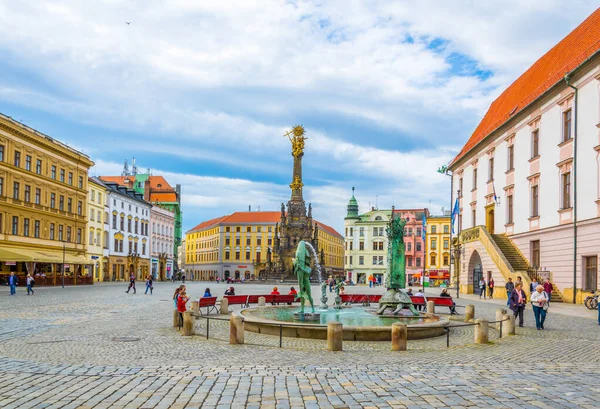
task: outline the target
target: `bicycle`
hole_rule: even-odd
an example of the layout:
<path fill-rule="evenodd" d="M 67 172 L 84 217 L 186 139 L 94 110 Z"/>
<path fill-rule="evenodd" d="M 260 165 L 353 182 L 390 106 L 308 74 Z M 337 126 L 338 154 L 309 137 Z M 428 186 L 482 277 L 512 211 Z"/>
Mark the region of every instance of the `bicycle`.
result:
<path fill-rule="evenodd" d="M 596 291 L 591 291 L 591 295 L 585 298 L 584 303 L 584 304 L 587 308 L 591 310 L 595 310 L 598 309 L 598 298 L 600 294 L 596 294 Z"/>

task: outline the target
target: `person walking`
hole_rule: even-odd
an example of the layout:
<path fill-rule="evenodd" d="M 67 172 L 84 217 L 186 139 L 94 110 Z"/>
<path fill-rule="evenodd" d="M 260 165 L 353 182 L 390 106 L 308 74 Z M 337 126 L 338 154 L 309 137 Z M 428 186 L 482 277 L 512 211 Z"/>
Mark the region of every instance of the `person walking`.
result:
<path fill-rule="evenodd" d="M 11 272 L 9 277 L 8 280 L 8 284 L 10 288 L 10 295 L 16 295 L 16 288 L 18 284 L 18 279 L 14 272 Z"/>
<path fill-rule="evenodd" d="M 532 293 L 537 290 L 536 289 L 539 284 L 536 278 L 533 278 L 533 279 L 530 285 L 530 293 Z"/>
<path fill-rule="evenodd" d="M 542 285 L 538 285 L 535 291 L 531 294 L 531 298 L 530 300 L 532 305 L 536 323 L 537 330 L 543 330 L 548 308 L 548 300 L 547 295 Z"/>
<path fill-rule="evenodd" d="M 548 299 L 548 303 L 549 303 L 551 299 L 551 295 L 553 290 L 553 286 L 550 281 L 550 278 L 546 278 L 544 283 L 543 286 L 543 287 Z"/>
<path fill-rule="evenodd" d="M 488 285 L 489 298 L 492 299 L 493 299 L 494 287 L 494 282 L 493 278 L 490 278 Z"/>
<path fill-rule="evenodd" d="M 220 282 L 220 278 L 221 277 L 217 276 L 216 281 L 217 284 L 221 283 Z"/>
<path fill-rule="evenodd" d="M 28 274 L 26 279 L 27 291 L 27 295 L 30 295 L 30 291 L 32 296 L 35 293 L 33 289 L 34 284 L 35 286 L 35 281 L 31 274 Z"/>
<path fill-rule="evenodd" d="M 483 294 L 484 299 L 486 299 L 486 283 L 483 277 L 479 281 L 480 296 L 480 300 Z"/>
<path fill-rule="evenodd" d="M 507 282 L 505 283 L 505 287 L 507 298 L 507 304 L 505 305 L 509 306 L 510 304 L 510 298 L 511 294 L 514 289 L 514 284 L 512 280 L 513 279 L 509 277 Z"/>
<path fill-rule="evenodd" d="M 519 317 L 519 327 L 523 327 L 524 323 L 524 319 L 523 315 L 526 303 L 526 295 L 522 288 L 522 283 L 515 284 L 515 289 L 512 291 L 510 299 L 510 309 L 513 311 L 515 318 Z"/>
<path fill-rule="evenodd" d="M 135 280 L 135 276 L 133 272 L 132 272 L 130 276 L 130 281 L 127 291 L 126 289 L 126 293 L 130 293 L 129 292 L 133 287 L 134 294 L 136 294 Z"/>
<path fill-rule="evenodd" d="M 185 284 L 186 276 L 184 272 L 182 275 L 182 283 Z"/>
<path fill-rule="evenodd" d="M 332 276 L 329 276 L 328 283 L 329 287 L 329 291 L 330 293 L 333 292 L 333 287 L 335 283 L 335 282 Z"/>
<path fill-rule="evenodd" d="M 146 287 L 145 294 L 149 293 L 148 292 L 149 289 L 152 296 L 153 288 L 153 280 L 151 275 L 148 275 L 146 281 Z"/>
<path fill-rule="evenodd" d="M 371 288 L 373 285 L 373 276 L 371 276 L 373 275 L 369 276 L 368 280 L 369 282 L 369 287 Z"/>

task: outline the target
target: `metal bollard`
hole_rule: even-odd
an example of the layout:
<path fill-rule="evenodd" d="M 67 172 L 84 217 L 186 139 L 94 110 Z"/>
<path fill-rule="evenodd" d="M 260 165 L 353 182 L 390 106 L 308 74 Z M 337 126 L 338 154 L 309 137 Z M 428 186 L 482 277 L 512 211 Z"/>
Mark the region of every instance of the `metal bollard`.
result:
<path fill-rule="evenodd" d="M 190 336 L 195 335 L 194 320 L 194 318 L 191 312 L 187 311 L 183 313 L 183 321 L 182 336 Z"/>
<path fill-rule="evenodd" d="M 229 313 L 228 308 L 228 300 L 227 298 L 223 298 L 221 301 L 220 306 L 220 314 L 221 314 L 225 315 Z"/>
<path fill-rule="evenodd" d="M 391 351 L 407 351 L 407 325 L 400 323 L 393 323 L 391 333 L 392 337 L 391 338 Z"/>
<path fill-rule="evenodd" d="M 475 306 L 471 304 L 467 304 L 465 308 L 465 322 L 469 322 L 475 318 Z"/>
<path fill-rule="evenodd" d="M 433 301 L 428 301 L 427 304 L 427 310 L 426 312 L 431 314 L 435 314 L 435 302 Z"/>
<path fill-rule="evenodd" d="M 258 300 L 258 305 L 259 307 L 264 306 L 265 306 L 266 298 L 264 297 L 259 297 Z"/>
<path fill-rule="evenodd" d="M 336 321 L 328 323 L 327 332 L 327 346 L 329 351 L 342 351 L 343 347 L 343 325 Z"/>
<path fill-rule="evenodd" d="M 515 335 L 515 319 L 514 315 L 510 314 L 506 314 L 502 317 L 507 321 L 503 321 L 502 334 L 503 337 L 509 335 Z"/>
<path fill-rule="evenodd" d="M 507 313 L 506 309 L 498 309 L 496 310 L 495 321 L 497 321 L 495 325 L 497 330 L 500 330 L 501 326 L 500 322 L 498 322 L 503 320 L 503 316 Z"/>
<path fill-rule="evenodd" d="M 489 341 L 489 321 L 486 319 L 479 319 L 475 321 L 479 324 L 475 326 L 474 338 L 474 342 L 478 344 L 487 344 Z"/>
<path fill-rule="evenodd" d="M 243 317 L 231 316 L 230 321 L 230 344 L 244 344 L 244 326 Z"/>

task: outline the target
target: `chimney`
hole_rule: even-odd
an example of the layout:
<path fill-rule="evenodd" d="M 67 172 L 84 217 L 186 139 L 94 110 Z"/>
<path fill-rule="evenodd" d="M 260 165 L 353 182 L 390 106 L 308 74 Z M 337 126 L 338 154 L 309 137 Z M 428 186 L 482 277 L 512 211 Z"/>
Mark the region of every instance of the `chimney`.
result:
<path fill-rule="evenodd" d="M 145 201 L 150 202 L 150 182 L 148 178 L 144 184 L 144 194 L 143 196 Z"/>
<path fill-rule="evenodd" d="M 177 202 L 180 203 L 181 190 L 181 186 L 180 184 L 176 184 L 176 189 L 175 187 L 177 198 Z"/>
<path fill-rule="evenodd" d="M 251 205 L 248 206 L 248 211 L 251 212 Z"/>

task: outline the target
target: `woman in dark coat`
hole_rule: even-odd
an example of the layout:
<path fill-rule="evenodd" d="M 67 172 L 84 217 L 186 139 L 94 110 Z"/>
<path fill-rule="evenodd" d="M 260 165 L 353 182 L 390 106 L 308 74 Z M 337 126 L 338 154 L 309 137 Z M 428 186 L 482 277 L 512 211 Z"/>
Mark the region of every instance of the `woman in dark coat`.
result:
<path fill-rule="evenodd" d="M 519 327 L 523 327 L 524 311 L 527 301 L 526 293 L 522 290 L 522 283 L 517 283 L 514 289 L 511 294 L 510 299 L 510 308 L 513 312 L 516 320 L 517 316 L 519 319 Z"/>

